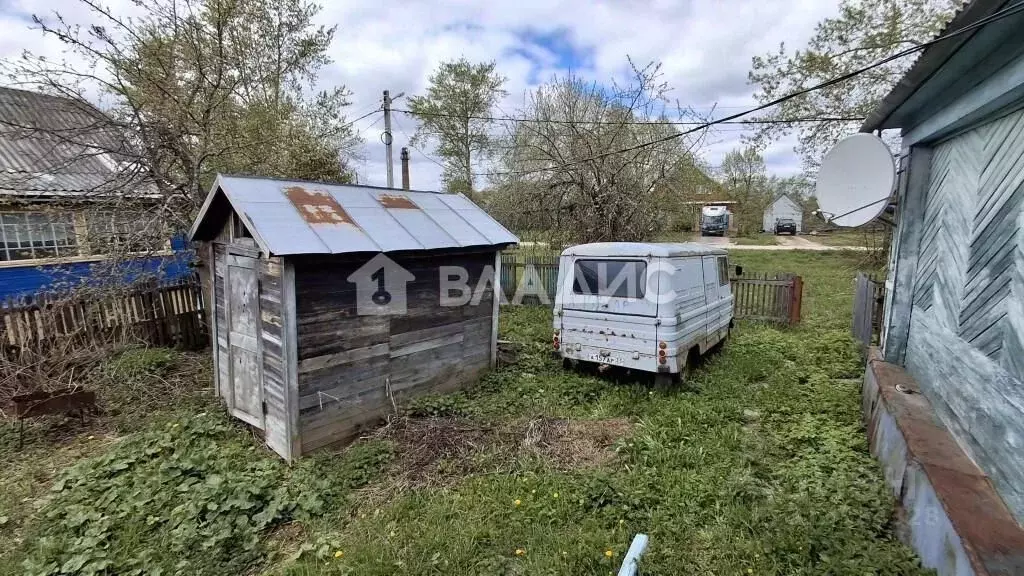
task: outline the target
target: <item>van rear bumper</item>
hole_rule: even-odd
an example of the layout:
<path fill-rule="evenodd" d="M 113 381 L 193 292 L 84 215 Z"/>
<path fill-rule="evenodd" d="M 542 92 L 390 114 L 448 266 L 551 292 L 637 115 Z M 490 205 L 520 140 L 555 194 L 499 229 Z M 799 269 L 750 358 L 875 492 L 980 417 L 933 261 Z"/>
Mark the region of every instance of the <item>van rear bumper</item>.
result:
<path fill-rule="evenodd" d="M 673 373 L 678 372 L 678 367 L 674 357 L 668 357 L 665 364 L 659 364 L 657 356 L 653 354 L 644 354 L 634 351 L 626 351 L 590 346 L 568 342 L 563 342 L 558 352 L 559 356 L 564 359 L 601 364 L 654 373 Z"/>

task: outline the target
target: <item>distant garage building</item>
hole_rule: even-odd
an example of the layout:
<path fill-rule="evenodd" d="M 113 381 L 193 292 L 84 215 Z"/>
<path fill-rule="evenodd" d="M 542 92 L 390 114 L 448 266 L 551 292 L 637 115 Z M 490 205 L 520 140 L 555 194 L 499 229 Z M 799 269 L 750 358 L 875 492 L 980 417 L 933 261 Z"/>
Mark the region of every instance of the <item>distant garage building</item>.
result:
<path fill-rule="evenodd" d="M 776 222 L 780 219 L 792 219 L 796 224 L 797 233 L 802 233 L 802 227 L 803 211 L 801 205 L 786 195 L 781 195 L 765 209 L 763 219 L 763 230 L 767 232 L 774 231 Z"/>
<path fill-rule="evenodd" d="M 475 379 L 495 362 L 501 250 L 519 240 L 463 195 L 219 175 L 192 228 L 191 239 L 205 243 L 205 259 L 211 270 L 215 377 L 218 392 L 234 416 L 264 431 L 267 445 L 288 460 L 322 446 L 348 439 L 395 408 L 397 399 L 429 392 L 451 390 Z"/>

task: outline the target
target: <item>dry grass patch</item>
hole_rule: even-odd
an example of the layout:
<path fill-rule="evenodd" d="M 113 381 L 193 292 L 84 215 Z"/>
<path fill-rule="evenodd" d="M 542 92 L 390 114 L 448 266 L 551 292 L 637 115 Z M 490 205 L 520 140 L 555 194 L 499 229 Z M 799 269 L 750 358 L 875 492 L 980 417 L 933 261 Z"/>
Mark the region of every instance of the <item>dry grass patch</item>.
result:
<path fill-rule="evenodd" d="M 417 418 L 404 417 L 393 420 L 375 433 L 374 437 L 392 442 L 395 447 L 395 463 L 390 475 L 393 482 L 409 487 L 449 485 L 468 475 L 507 473 L 515 470 L 523 460 L 540 459 L 553 470 L 568 470 L 592 468 L 609 463 L 615 456 L 614 443 L 631 434 L 633 425 L 625 418 L 598 420 L 570 420 L 551 418 L 539 418 L 488 425 L 457 417 Z"/>

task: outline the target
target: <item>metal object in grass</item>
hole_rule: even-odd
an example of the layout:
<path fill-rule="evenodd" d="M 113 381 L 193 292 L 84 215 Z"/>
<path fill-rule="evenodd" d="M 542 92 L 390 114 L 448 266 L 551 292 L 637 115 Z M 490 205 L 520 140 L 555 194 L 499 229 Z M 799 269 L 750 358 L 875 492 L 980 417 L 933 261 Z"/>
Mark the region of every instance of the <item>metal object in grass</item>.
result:
<path fill-rule="evenodd" d="M 19 450 L 23 445 L 24 419 L 46 415 L 77 412 L 78 416 L 84 421 L 85 409 L 95 406 L 96 397 L 95 392 L 78 389 L 65 389 L 56 391 L 43 391 L 15 396 L 11 399 L 19 426 Z"/>
<path fill-rule="evenodd" d="M 638 533 L 635 536 L 624 558 L 623 563 L 618 573 L 618 576 L 637 576 L 639 573 L 639 562 L 642 555 L 646 549 L 649 539 L 646 534 Z"/>

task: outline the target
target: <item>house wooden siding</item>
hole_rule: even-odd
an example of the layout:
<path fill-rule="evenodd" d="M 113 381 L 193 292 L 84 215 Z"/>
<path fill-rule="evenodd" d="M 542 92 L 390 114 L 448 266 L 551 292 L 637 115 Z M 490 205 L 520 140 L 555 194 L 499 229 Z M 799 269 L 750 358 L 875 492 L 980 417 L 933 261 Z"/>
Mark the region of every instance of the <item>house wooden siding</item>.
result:
<path fill-rule="evenodd" d="M 985 470 L 1018 519 L 1024 515 L 1024 349 L 1020 338 L 1024 335 L 1024 255 L 1021 237 L 1024 195 L 1024 111 L 1018 111 L 984 124 L 933 146 L 921 217 L 919 251 L 912 281 L 912 298 L 903 365 L 917 379 L 942 420 L 975 461 Z"/>
<path fill-rule="evenodd" d="M 346 279 L 370 259 L 347 256 L 310 256 L 294 258 L 297 331 L 298 416 L 302 453 L 347 438 L 395 409 L 393 402 L 425 393 L 451 390 L 475 379 L 490 366 L 495 252 L 491 251 L 449 252 L 441 258 L 415 253 L 391 258 L 417 278 L 406 286 L 407 314 L 396 316 L 358 316 L 355 286 Z M 440 307 L 440 266 L 462 266 L 468 271 L 468 285 L 485 285 L 479 299 L 462 306 Z"/>

